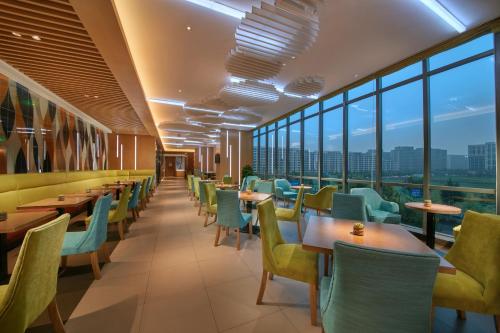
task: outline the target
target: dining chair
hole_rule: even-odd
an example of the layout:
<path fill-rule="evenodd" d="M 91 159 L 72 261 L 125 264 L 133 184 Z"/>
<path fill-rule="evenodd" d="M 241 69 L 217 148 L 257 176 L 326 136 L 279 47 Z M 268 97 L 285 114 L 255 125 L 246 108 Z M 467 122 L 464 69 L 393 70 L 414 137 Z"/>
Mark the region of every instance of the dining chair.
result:
<path fill-rule="evenodd" d="M 140 205 L 140 209 L 143 210 L 146 208 L 146 200 L 147 182 L 147 178 L 144 178 L 142 181 L 139 195 Z"/>
<path fill-rule="evenodd" d="M 328 185 L 323 187 L 315 194 L 307 193 L 304 194 L 304 207 L 316 210 L 318 216 L 320 212 L 326 210 L 330 210 L 330 212 L 332 208 L 332 204 L 333 196 L 334 192 L 337 192 L 337 186 Z"/>
<path fill-rule="evenodd" d="M 241 213 L 238 195 L 238 191 L 228 190 L 222 191 L 216 191 L 217 203 L 217 231 L 214 246 L 218 246 L 222 226 L 226 231 L 226 236 L 228 236 L 230 229 L 236 229 L 237 237 L 237 243 L 236 247 L 239 252 L 240 248 L 240 229 L 248 225 L 249 237 L 250 239 L 252 236 L 252 215 L 247 213 Z"/>
<path fill-rule="evenodd" d="M 141 186 L 139 182 L 135 182 L 133 187 L 132 188 L 128 203 L 128 209 L 132 214 L 133 220 L 135 221 L 139 215 L 139 211 L 138 207 L 139 201 L 139 196 L 141 188 Z M 111 203 L 111 209 L 116 209 L 118 205 L 120 200 L 113 200 Z"/>
<path fill-rule="evenodd" d="M 198 216 L 200 216 L 203 207 L 206 207 L 207 203 L 206 193 L 205 190 L 205 185 L 209 182 L 204 181 L 200 181 L 199 184 L 199 203 Z"/>
<path fill-rule="evenodd" d="M 190 199 L 191 201 L 193 193 L 192 192 L 192 181 L 193 175 L 187 175 L 187 182 L 188 196 Z"/>
<path fill-rule="evenodd" d="M 60 333 L 65 332 L 56 301 L 56 292 L 61 249 L 70 218 L 70 214 L 64 214 L 50 222 L 29 230 L 26 234 L 8 285 L 0 285 L 0 331 L 7 333 L 24 333 L 28 326 L 36 320 L 44 310 L 48 310 L 49 317 L 55 332 Z"/>
<path fill-rule="evenodd" d="M 278 202 L 279 199 L 283 200 L 284 205 L 286 201 L 290 201 L 290 199 L 295 199 L 297 195 L 297 192 L 291 188 L 291 186 L 290 182 L 286 179 L 275 179 L 274 181 L 274 185 L 275 195 Z"/>
<path fill-rule="evenodd" d="M 98 250 L 102 249 L 104 253 L 105 262 L 110 262 L 109 254 L 106 243 L 107 237 L 107 230 L 109 214 L 112 200 L 111 195 L 107 195 L 99 198 L 96 203 L 94 208 L 93 213 L 90 217 L 90 221 L 86 231 L 70 232 L 66 232 L 61 252 L 62 260 L 62 266 L 65 267 L 67 262 L 67 256 L 72 255 L 89 253 L 89 255 L 94 277 L 98 281 L 101 277 L 98 255 Z"/>
<path fill-rule="evenodd" d="M 126 226 L 126 222 L 128 210 L 128 199 L 130 195 L 130 190 L 131 192 L 130 186 L 126 186 L 120 198 L 118 205 L 115 209 L 110 209 L 109 214 L 108 223 L 116 223 L 118 227 L 119 235 L 121 240 L 124 240 L 124 229 Z M 90 219 L 88 217 L 86 220 L 87 226 L 90 222 Z"/>
<path fill-rule="evenodd" d="M 433 297 L 433 305 L 448 308 L 456 309 L 459 317 L 465 319 L 465 311 L 468 311 L 491 315 L 494 317 L 497 333 L 500 333 L 500 216 L 492 214 L 482 214 L 470 210 L 465 212 L 461 227 L 454 244 L 448 252 L 445 257 L 456 269 L 456 275 L 438 273 Z"/>
<path fill-rule="evenodd" d="M 232 184 L 232 177 L 228 175 L 224 175 L 223 179 L 223 183 L 226 184 Z"/>
<path fill-rule="evenodd" d="M 200 187 L 199 183 L 201 179 L 200 177 L 194 177 L 193 180 L 194 194 L 195 202 L 194 206 L 195 205 L 196 207 L 197 203 L 196 201 L 198 201 L 200 197 Z"/>
<path fill-rule="evenodd" d="M 210 214 L 210 216 L 215 216 L 214 222 L 218 221 L 217 220 L 217 201 L 216 188 L 214 183 L 210 182 L 209 183 L 205 183 L 204 190 L 205 188 L 205 196 L 207 201 L 206 206 L 207 213 L 205 219 L 204 226 L 205 228 L 208 224 L 208 220 Z"/>
<path fill-rule="evenodd" d="M 151 194 L 152 181 L 152 177 L 150 176 L 146 178 L 148 179 L 147 180 L 145 192 L 146 202 L 149 203 Z"/>
<path fill-rule="evenodd" d="M 378 192 L 371 188 L 354 188 L 350 190 L 351 194 L 361 195 L 365 197 L 365 201 L 367 213 L 368 220 L 381 223 L 397 224 L 401 224 L 401 216 L 399 213 L 399 206 L 397 203 L 388 201 L 383 199 L 378 193 Z"/>
<path fill-rule="evenodd" d="M 349 333 L 353 332 L 376 333 L 429 333 L 431 328 L 432 294 L 435 279 L 440 260 L 436 254 L 418 254 L 375 249 L 338 241 L 333 246 L 335 269 L 332 277 L 323 277 L 321 281 L 320 294 L 320 308 L 324 333 Z"/>
<path fill-rule="evenodd" d="M 298 192 L 293 209 L 279 207 L 275 209 L 276 218 L 280 221 L 286 221 L 293 222 L 297 224 L 297 228 L 298 238 L 301 243 L 302 241 L 301 221 L 302 213 L 301 215 L 304 190 L 304 186 L 301 186 Z"/>
<path fill-rule="evenodd" d="M 337 193 L 337 192 L 333 194 L 332 211 L 332 218 L 356 220 L 365 223 L 367 220 L 364 196 L 360 195 Z"/>
<path fill-rule="evenodd" d="M 272 181 L 259 180 L 255 182 L 255 191 L 261 193 L 273 194 L 274 190 L 274 185 Z"/>
<path fill-rule="evenodd" d="M 318 260 L 318 255 L 314 252 L 303 250 L 301 244 L 286 243 L 283 239 L 280 232 L 273 202 L 270 198 L 262 202 L 257 205 L 258 213 L 260 221 L 260 226 L 262 247 L 263 269 L 261 281 L 256 304 L 261 305 L 268 278 L 272 280 L 275 275 L 281 276 L 309 284 L 311 324 L 316 326 L 317 314 Z"/>

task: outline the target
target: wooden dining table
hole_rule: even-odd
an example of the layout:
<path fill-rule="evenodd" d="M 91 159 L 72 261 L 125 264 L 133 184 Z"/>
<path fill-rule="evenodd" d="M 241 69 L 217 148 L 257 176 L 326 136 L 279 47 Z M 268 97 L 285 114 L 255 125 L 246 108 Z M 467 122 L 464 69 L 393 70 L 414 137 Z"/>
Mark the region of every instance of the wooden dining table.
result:
<path fill-rule="evenodd" d="M 56 197 L 43 199 L 33 202 L 21 205 L 17 207 L 17 211 L 50 210 L 56 210 L 58 213 L 58 215 L 62 215 L 66 209 L 72 209 L 80 207 L 86 204 L 87 210 L 87 214 L 88 216 L 92 215 L 93 206 L 92 202 L 94 197 L 88 196 L 66 196 L 65 194 L 64 200 L 60 200 Z"/>
<path fill-rule="evenodd" d="M 237 184 L 215 184 L 216 188 L 224 190 L 229 189 L 235 189 L 239 188 L 239 185 Z"/>
<path fill-rule="evenodd" d="M 252 203 L 258 203 L 263 201 L 266 200 L 272 196 L 271 194 L 266 193 L 256 192 L 238 191 L 238 194 L 239 200 L 245 201 L 246 205 L 246 212 L 250 214 L 252 213 Z M 253 234 L 258 235 L 260 234 L 260 227 L 256 225 L 258 220 L 258 216 L 255 225 L 253 225 L 252 230 Z M 248 232 L 247 228 L 243 228 L 239 230 L 241 231 L 239 232 Z"/>
<path fill-rule="evenodd" d="M 353 224 L 360 221 L 340 219 L 336 219 L 326 216 L 310 216 L 302 245 L 303 249 L 319 253 L 325 254 L 325 258 L 333 254 L 333 245 L 335 241 L 342 241 L 353 244 L 379 249 L 420 254 L 430 254 L 437 255 L 440 259 L 439 272 L 450 274 L 456 274 L 456 268 L 444 258 L 440 256 L 423 242 L 418 239 L 402 226 L 394 224 L 387 224 L 372 222 L 366 222 L 363 237 L 352 234 Z M 328 260 L 325 259 L 325 276 L 328 271 Z"/>
<path fill-rule="evenodd" d="M 57 212 L 53 210 L 51 211 L 25 211 L 8 213 L 6 221 L 0 221 L 0 283 L 7 282 L 8 276 L 8 259 L 7 238 L 7 234 L 25 230 L 45 223 L 51 220 L 57 216 Z"/>

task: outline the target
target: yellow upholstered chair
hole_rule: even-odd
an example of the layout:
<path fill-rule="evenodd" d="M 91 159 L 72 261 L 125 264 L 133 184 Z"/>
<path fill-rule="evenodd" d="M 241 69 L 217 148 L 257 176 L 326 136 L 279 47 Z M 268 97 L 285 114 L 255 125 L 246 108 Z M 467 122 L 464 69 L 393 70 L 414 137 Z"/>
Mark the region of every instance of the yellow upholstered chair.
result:
<path fill-rule="evenodd" d="M 322 188 L 315 194 L 306 193 L 304 196 L 304 207 L 316 210 L 318 216 L 321 210 L 331 210 L 332 207 L 333 193 L 337 191 L 337 187 L 330 185 Z"/>
<path fill-rule="evenodd" d="M 58 269 L 60 261 L 60 255 L 64 237 L 70 217 L 67 213 L 56 219 L 39 227 L 29 230 L 26 235 L 24 240 L 11 277 L 8 285 L 0 285 L 0 331 L 7 333 L 23 333 L 34 320 L 47 308 L 55 333 L 65 332 L 55 299 L 57 286 Z"/>
<path fill-rule="evenodd" d="M 263 270 L 260 287 L 256 304 L 262 304 L 263 295 L 265 291 L 267 279 L 272 279 L 274 275 L 282 276 L 309 284 L 311 320 L 311 325 L 316 325 L 317 311 L 318 259 L 318 254 L 304 250 L 300 244 L 290 244 L 285 242 L 282 237 L 279 229 L 272 199 L 269 199 L 257 205 L 261 230 Z"/>
<path fill-rule="evenodd" d="M 278 220 L 283 221 L 295 222 L 297 225 L 298 239 L 302 242 L 301 219 L 301 214 L 302 204 L 303 198 L 304 188 L 301 186 L 298 192 L 293 209 L 285 208 L 276 208 L 275 213 Z"/>
<path fill-rule="evenodd" d="M 471 211 L 466 211 L 461 227 L 455 243 L 445 257 L 457 270 L 456 275 L 438 273 L 434 289 L 433 300 L 433 305 L 456 309 L 460 317 L 465 318 L 464 312 L 469 311 L 492 315 L 495 317 L 497 332 L 500 332 L 500 216 L 491 214 L 483 214 Z"/>

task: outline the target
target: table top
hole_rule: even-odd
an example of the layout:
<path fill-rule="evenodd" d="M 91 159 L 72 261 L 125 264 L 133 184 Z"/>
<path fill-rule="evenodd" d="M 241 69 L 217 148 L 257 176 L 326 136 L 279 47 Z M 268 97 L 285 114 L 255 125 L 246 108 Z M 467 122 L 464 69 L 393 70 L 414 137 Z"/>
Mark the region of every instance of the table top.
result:
<path fill-rule="evenodd" d="M 364 236 L 357 236 L 352 234 L 352 227 L 357 221 L 338 219 L 325 216 L 311 216 L 303 240 L 303 249 L 315 252 L 333 254 L 333 243 L 338 240 L 353 244 L 380 249 L 421 254 L 437 254 L 423 242 L 418 239 L 403 227 L 399 225 L 368 222 L 365 223 L 365 227 Z M 440 259 L 440 264 L 439 271 L 444 273 L 455 274 L 455 267 L 439 255 Z"/>
<path fill-rule="evenodd" d="M 244 192 L 240 191 L 238 191 L 238 195 L 240 200 L 248 201 L 259 202 L 263 201 L 271 197 L 271 194 L 265 193 L 255 192 L 251 192 L 249 193 L 245 191 Z"/>
<path fill-rule="evenodd" d="M 66 208 L 77 207 L 82 205 L 92 200 L 92 197 L 86 196 L 65 196 L 65 198 L 63 201 L 59 201 L 57 197 L 55 198 L 48 198 L 26 204 L 17 207 L 18 210 L 29 209 L 55 208 Z"/>
<path fill-rule="evenodd" d="M 90 189 L 90 193 L 85 192 L 77 193 L 65 194 L 66 197 L 97 197 L 111 193 L 111 190 L 107 189 Z"/>
<path fill-rule="evenodd" d="M 31 212 L 27 211 L 25 212 L 18 212 L 8 213 L 7 220 L 0 222 L 0 233 L 9 233 L 27 229 L 28 228 L 44 223 L 57 216 L 57 211 L 33 211 Z"/>
<path fill-rule="evenodd" d="M 240 186 L 237 184 L 217 184 L 216 187 L 219 188 L 226 189 L 237 188 Z"/>
<path fill-rule="evenodd" d="M 298 190 L 302 187 L 305 189 L 303 190 L 308 190 L 312 189 L 312 186 L 304 185 L 295 185 L 290 187 L 293 189 Z"/>
<path fill-rule="evenodd" d="M 432 203 L 430 206 L 424 206 L 424 202 L 409 202 L 404 204 L 407 208 L 420 210 L 426 212 L 438 214 L 453 215 L 457 215 L 461 213 L 461 209 L 457 207 L 447 205 L 439 204 Z"/>

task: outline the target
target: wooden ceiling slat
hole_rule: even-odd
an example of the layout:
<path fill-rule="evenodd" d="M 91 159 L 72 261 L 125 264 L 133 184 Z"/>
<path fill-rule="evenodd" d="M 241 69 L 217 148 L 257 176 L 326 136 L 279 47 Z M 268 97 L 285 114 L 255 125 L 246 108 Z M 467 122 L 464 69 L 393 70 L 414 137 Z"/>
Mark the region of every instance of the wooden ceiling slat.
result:
<path fill-rule="evenodd" d="M 84 36 L 88 36 L 87 32 L 84 29 L 60 25 L 56 23 L 58 22 L 53 23 L 49 22 L 39 21 L 35 19 L 28 19 L 25 17 L 18 15 L 14 13 L 1 12 L 2 19 L 7 19 L 11 21 L 17 22 L 19 24 L 25 24 L 42 28 L 48 28 L 66 33 L 76 34 Z"/>
<path fill-rule="evenodd" d="M 31 71 L 27 70 L 27 74 L 37 81 L 41 83 L 48 84 L 56 84 L 63 87 L 66 86 L 75 86 L 85 88 L 87 94 L 95 94 L 96 89 L 99 89 L 99 91 L 106 90 L 110 89 L 118 91 L 117 86 L 103 85 L 102 81 L 98 81 L 92 78 L 88 78 L 74 79 L 73 77 L 69 79 L 67 78 L 60 78 L 56 76 L 53 76 L 58 78 L 56 79 L 52 78 L 45 75 L 41 75 Z"/>
<path fill-rule="evenodd" d="M 15 31 L 15 32 L 19 33 L 24 36 L 19 38 L 31 38 L 30 36 L 36 35 L 43 36 L 43 39 L 57 41 L 63 41 L 69 44 L 77 44 L 75 45 L 85 44 L 91 46 L 94 44 L 90 38 L 86 38 L 79 36 L 69 36 L 62 33 L 56 32 L 52 30 L 35 29 L 31 28 L 23 27 L 19 25 L 12 25 L 6 21 L 1 21 L 0 24 L 1 30 L 7 32 L 5 33 L 10 34 Z"/>
<path fill-rule="evenodd" d="M 72 14 L 74 13 L 74 9 L 73 8 L 70 4 L 66 4 L 58 2 L 52 1 L 43 1 L 23 0 L 17 0 L 20 2 L 32 5 L 36 5 L 52 9 L 54 9 Z"/>
<path fill-rule="evenodd" d="M 10 6 L 2 0 L 0 3 L 0 11 L 3 12 L 14 14 L 24 17 L 28 19 L 46 22 L 51 23 L 56 23 L 61 26 L 64 26 L 76 28 L 80 28 L 84 30 L 83 24 L 80 22 L 76 22 L 71 20 L 67 20 L 55 17 L 41 13 L 37 13 L 26 9 L 27 8 L 18 8 Z"/>
<path fill-rule="evenodd" d="M 59 38 L 68 39 L 79 40 L 81 41 L 92 42 L 91 38 L 87 34 L 81 33 L 75 33 L 67 31 L 63 31 L 44 26 L 39 26 L 25 22 L 21 22 L 9 19 L 4 17 L 0 23 L 3 26 L 11 32 L 14 31 L 18 32 L 22 34 L 35 35 L 33 34 L 50 35 L 55 36 Z"/>

